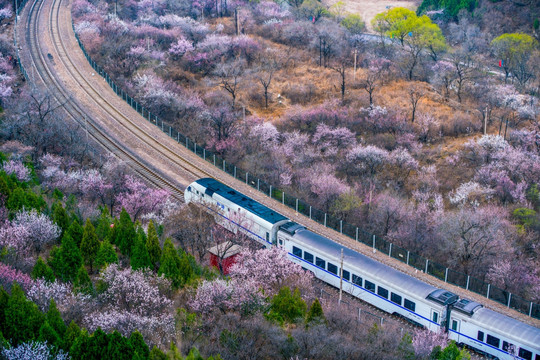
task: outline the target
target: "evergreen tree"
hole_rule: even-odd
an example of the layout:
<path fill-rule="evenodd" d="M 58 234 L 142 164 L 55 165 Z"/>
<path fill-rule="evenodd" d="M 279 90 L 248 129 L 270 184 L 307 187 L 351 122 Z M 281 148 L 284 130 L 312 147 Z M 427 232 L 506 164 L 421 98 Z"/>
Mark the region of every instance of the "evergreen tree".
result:
<path fill-rule="evenodd" d="M 132 255 L 130 261 L 131 259 L 131 266 L 133 270 L 136 270 L 146 268 L 150 269 L 152 268 L 149 255 L 146 246 L 145 240 L 142 235 L 139 234 L 133 247 Z"/>
<path fill-rule="evenodd" d="M 17 186 L 11 193 L 7 201 L 6 202 L 6 208 L 14 212 L 15 212 L 21 209 L 27 205 L 26 202 L 26 198 L 24 190 L 18 187 Z"/>
<path fill-rule="evenodd" d="M 50 264 L 55 273 L 64 281 L 72 281 L 76 278 L 78 270 L 82 263 L 82 258 L 81 253 L 74 240 L 70 235 L 68 231 L 63 235 L 61 248 L 57 249 L 53 248 L 50 257 Z"/>
<path fill-rule="evenodd" d="M 72 345 L 69 350 L 69 353 L 72 359 L 89 359 L 87 360 L 94 359 L 100 359 L 93 357 L 90 353 L 90 337 L 86 329 L 83 329 L 81 332 L 79 328 L 79 333 L 77 337 L 72 341 Z M 70 333 L 70 329 L 72 328 L 70 323 L 67 335 L 74 335 L 75 332 Z M 67 342 L 68 340 L 66 335 L 65 341 Z"/>
<path fill-rule="evenodd" d="M 282 287 L 278 293 L 272 298 L 269 312 L 266 316 L 270 319 L 277 321 L 281 324 L 285 323 L 293 323 L 300 318 L 304 318 L 306 314 L 307 306 L 305 302 L 301 297 L 299 290 L 295 289 L 293 293 L 288 287 Z"/>
<path fill-rule="evenodd" d="M 11 193 L 11 191 L 6 181 L 3 176 L 1 177 L 0 178 L 0 194 L 2 194 L 3 195 L 5 200 L 3 201 L 7 201 L 8 200 Z"/>
<path fill-rule="evenodd" d="M 183 358 L 180 352 L 174 342 L 171 342 L 170 348 L 167 354 L 167 358 L 170 360 L 183 360 Z"/>
<path fill-rule="evenodd" d="M 117 263 L 118 261 L 118 257 L 114 248 L 112 244 L 110 243 L 108 238 L 104 238 L 106 239 L 100 243 L 100 246 L 97 254 L 95 263 L 97 267 L 101 269 L 103 267 L 110 264 Z"/>
<path fill-rule="evenodd" d="M 63 235 L 65 231 L 69 228 L 70 224 L 70 220 L 68 215 L 66 211 L 63 207 L 61 203 L 56 203 L 54 204 L 53 205 L 53 220 L 60 228 L 62 232 L 61 234 Z"/>
<path fill-rule="evenodd" d="M 71 347 L 72 347 L 76 340 L 81 334 L 81 330 L 79 326 L 73 321 L 71 321 L 63 337 L 63 349 L 68 352 Z"/>
<path fill-rule="evenodd" d="M 81 244 L 81 253 L 86 264 L 90 265 L 90 270 L 92 273 L 94 263 L 96 259 L 100 244 L 94 227 L 88 218 L 84 228 L 83 236 Z"/>
<path fill-rule="evenodd" d="M 77 277 L 74 282 L 74 288 L 77 292 L 89 294 L 92 294 L 94 291 L 93 285 L 88 274 L 85 267 L 81 266 L 77 274 Z"/>
<path fill-rule="evenodd" d="M 155 346 L 154 346 L 150 352 L 149 356 L 149 360 L 168 360 L 167 355 L 161 350 Z"/>
<path fill-rule="evenodd" d="M 160 263 L 161 264 L 158 273 L 159 275 L 163 275 L 172 282 L 173 288 L 178 288 L 182 283 L 182 275 L 180 270 L 181 264 L 181 260 L 170 239 L 166 239 L 163 249 L 163 251 Z"/>
<path fill-rule="evenodd" d="M 135 354 L 141 359 L 148 359 L 150 352 L 150 350 L 144 340 L 143 337 L 140 332 L 136 331 L 135 331 L 130 335 L 129 339 L 129 343 L 131 346 Z"/>
<path fill-rule="evenodd" d="M 161 257 L 161 253 L 162 253 L 157 232 L 156 231 L 154 224 L 152 220 L 150 220 L 147 231 L 148 233 L 147 238 L 146 245 L 154 271 L 155 270 L 159 269 L 159 262 Z"/>
<path fill-rule="evenodd" d="M 38 337 L 40 328 L 44 321 L 44 316 L 39 310 L 36 304 L 29 300 L 27 300 L 22 289 L 18 284 L 14 284 L 11 290 L 11 294 L 4 312 L 5 317 L 4 330 L 5 328 L 4 336 L 11 339 L 12 345 L 15 346 L 28 341 L 34 340 Z"/>
<path fill-rule="evenodd" d="M 109 236 L 111 232 L 111 225 L 113 222 L 113 220 L 106 209 L 103 209 L 100 216 L 98 220 L 98 223 L 96 229 L 96 235 L 97 233 L 99 240 L 103 240 Z"/>
<path fill-rule="evenodd" d="M 193 270 L 190 259 L 190 255 L 186 253 L 183 249 L 179 249 L 178 251 L 180 258 L 179 268 L 182 281 L 182 284 L 185 284 L 189 282 L 189 281 L 193 276 Z"/>
<path fill-rule="evenodd" d="M 88 348 L 86 356 L 90 356 L 95 359 L 108 359 L 108 348 L 110 344 L 111 336 L 107 334 L 99 327 L 90 337 L 88 341 Z"/>
<path fill-rule="evenodd" d="M 118 228 L 115 229 L 115 243 L 119 248 L 122 254 L 129 256 L 131 255 L 132 248 L 136 238 L 136 233 L 135 228 L 131 219 L 129 215 L 125 209 L 121 210 Z"/>
<path fill-rule="evenodd" d="M 451 341 L 450 344 L 439 353 L 437 359 L 440 360 L 469 360 L 471 359 L 471 355 L 466 351 L 468 350 L 462 349 L 460 350 L 456 344 L 455 341 Z"/>
<path fill-rule="evenodd" d="M 67 328 L 55 303 L 54 299 L 51 298 L 49 308 L 46 314 L 46 319 L 48 323 L 62 339 L 66 333 Z"/>
<path fill-rule="evenodd" d="M 74 219 L 71 223 L 67 230 L 67 232 L 73 239 L 77 245 L 77 247 L 80 247 L 84 231 L 82 227 L 77 219 Z"/>
<path fill-rule="evenodd" d="M 52 327 L 48 322 L 49 321 L 45 320 L 39 330 L 39 335 L 37 339 L 38 341 L 42 342 L 46 342 L 51 345 L 61 348 L 62 346 L 62 341 L 59 335 L 58 334 Z"/>
<path fill-rule="evenodd" d="M 405 333 L 402 338 L 399 345 L 398 346 L 398 352 L 402 358 L 404 360 L 414 360 L 416 359 L 415 350 L 412 344 L 412 337 L 407 333 Z"/>
<path fill-rule="evenodd" d="M 32 278 L 35 279 L 42 278 L 47 281 L 49 282 L 53 282 L 55 278 L 54 273 L 50 266 L 47 265 L 44 261 L 40 255 L 31 273 Z"/>
<path fill-rule="evenodd" d="M 192 348 L 187 355 L 185 360 L 204 360 L 197 348 Z M 210 359 L 211 358 L 207 359 L 210 360 Z"/>
<path fill-rule="evenodd" d="M 122 336 L 119 332 L 115 330 L 109 336 L 109 342 L 107 350 L 107 359 L 114 360 L 128 360 L 132 359 L 134 353 L 133 349 L 131 345 L 126 338 Z"/>
<path fill-rule="evenodd" d="M 308 312 L 306 321 L 308 324 L 311 323 L 318 323 L 325 322 L 325 319 L 322 307 L 318 299 L 319 298 L 316 298 L 311 305 Z"/>

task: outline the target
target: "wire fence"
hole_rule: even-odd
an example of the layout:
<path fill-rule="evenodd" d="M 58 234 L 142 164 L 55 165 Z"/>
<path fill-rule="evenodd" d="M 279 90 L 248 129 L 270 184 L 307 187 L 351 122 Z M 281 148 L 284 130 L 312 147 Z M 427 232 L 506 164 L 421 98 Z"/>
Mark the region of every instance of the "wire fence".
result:
<path fill-rule="evenodd" d="M 90 57 L 78 36 L 72 23 L 76 38 L 80 47 L 93 69 L 106 80 L 115 93 L 125 101 L 144 118 L 155 125 L 171 137 L 204 160 L 239 180 L 300 213 L 325 226 L 341 233 L 356 241 L 361 242 L 416 269 L 431 275 L 443 281 L 476 293 L 536 319 L 540 319 L 540 305 L 522 298 L 503 289 L 498 288 L 481 280 L 451 269 L 430 260 L 420 255 L 411 252 L 383 239 L 356 226 L 349 224 L 338 218 L 315 208 L 304 201 L 286 193 L 281 189 L 234 165 L 182 134 L 156 116 L 130 96 L 112 80 L 110 76 Z"/>

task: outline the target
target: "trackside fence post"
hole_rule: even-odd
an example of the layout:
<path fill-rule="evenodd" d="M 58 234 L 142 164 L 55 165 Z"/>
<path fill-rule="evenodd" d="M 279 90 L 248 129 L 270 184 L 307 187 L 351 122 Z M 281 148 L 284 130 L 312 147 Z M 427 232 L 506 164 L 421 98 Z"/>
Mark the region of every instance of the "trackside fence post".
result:
<path fill-rule="evenodd" d="M 409 265 L 410 254 L 408 250 L 407 253 L 407 265 Z"/>
<path fill-rule="evenodd" d="M 356 227 L 356 239 L 357 243 L 359 239 L 359 229 L 360 228 Z"/>
<path fill-rule="evenodd" d="M 425 271 L 426 275 L 428 273 L 428 269 L 429 259 L 426 259 Z"/>
<path fill-rule="evenodd" d="M 467 279 L 466 286 L 466 290 L 470 289 L 469 288 L 470 277 L 468 274 Z"/>
<path fill-rule="evenodd" d="M 392 247 L 393 243 L 390 243 L 389 248 L 389 255 L 391 258 L 392 251 Z"/>
<path fill-rule="evenodd" d="M 490 285 L 488 282 L 487 293 L 486 297 L 489 299 L 490 291 Z"/>
<path fill-rule="evenodd" d="M 445 273 L 445 280 L 443 281 L 447 282 L 448 274 L 448 268 L 446 268 Z M 468 286 L 468 282 L 467 280 L 467 284 Z"/>
<path fill-rule="evenodd" d="M 299 201 L 297 197 L 296 199 L 296 206 L 295 209 L 297 213 L 298 211 L 298 205 Z"/>
<path fill-rule="evenodd" d="M 507 306 L 509 309 L 511 300 L 512 296 L 512 293 L 509 293 L 509 296 Z"/>
<path fill-rule="evenodd" d="M 372 237 L 373 247 L 373 248 L 374 253 L 376 249 L 375 248 L 376 238 L 374 234 Z"/>

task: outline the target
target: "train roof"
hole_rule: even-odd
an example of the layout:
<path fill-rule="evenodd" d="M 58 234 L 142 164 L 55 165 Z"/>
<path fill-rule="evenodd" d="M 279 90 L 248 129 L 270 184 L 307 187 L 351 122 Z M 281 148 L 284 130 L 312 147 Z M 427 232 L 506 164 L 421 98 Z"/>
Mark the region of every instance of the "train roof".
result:
<path fill-rule="evenodd" d="M 425 298 L 437 288 L 399 271 L 376 261 L 362 254 L 306 229 L 299 229 L 294 233 L 293 238 L 300 244 L 304 244 L 318 249 L 321 254 L 325 254 L 340 259 L 342 248 L 344 255 L 344 262 L 370 274 L 375 278 L 389 283 L 401 289 L 405 292 L 411 293 L 423 298 Z"/>
<path fill-rule="evenodd" d="M 195 182 L 205 188 L 205 194 L 211 196 L 215 193 L 238 205 L 248 211 L 258 216 L 271 224 L 275 224 L 288 218 L 261 204 L 224 184 L 212 178 L 203 178 L 196 181 Z"/>
<path fill-rule="evenodd" d="M 524 343 L 527 343 L 535 347 L 535 351 L 538 352 L 540 341 L 540 332 L 538 328 L 532 326 L 509 317 L 484 307 L 482 307 L 475 311 L 471 318 L 484 326 L 488 329 L 490 328 L 496 330 L 500 333 L 501 329 L 504 329 L 504 334 L 510 334 Z"/>

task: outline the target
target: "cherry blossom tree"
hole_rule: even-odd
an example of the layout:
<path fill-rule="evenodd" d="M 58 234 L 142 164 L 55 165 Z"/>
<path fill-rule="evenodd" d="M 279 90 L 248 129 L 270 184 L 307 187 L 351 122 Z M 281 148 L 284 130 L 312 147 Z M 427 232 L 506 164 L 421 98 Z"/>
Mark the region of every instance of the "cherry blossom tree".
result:
<path fill-rule="evenodd" d="M 125 176 L 125 183 L 126 191 L 117 195 L 117 202 L 120 208 L 124 208 L 130 215 L 134 222 L 140 217 L 150 213 L 158 213 L 164 209 L 165 205 L 170 196 L 169 190 L 162 189 L 150 188 L 142 181 L 132 176 Z"/>
<path fill-rule="evenodd" d="M 425 329 L 418 329 L 414 331 L 412 344 L 414 348 L 416 355 L 421 359 L 429 359 L 431 354 L 435 347 L 440 347 L 440 349 L 445 349 L 449 342 L 447 334 L 441 331 L 437 332 L 430 331 Z"/>
<path fill-rule="evenodd" d="M 9 160 L 3 163 L 2 169 L 9 175 L 14 174 L 17 179 L 22 182 L 29 181 L 31 178 L 30 170 L 20 161 Z"/>
<path fill-rule="evenodd" d="M 34 280 L 28 275 L 6 264 L 0 263 L 0 284 L 5 290 L 10 291 L 12 284 L 15 282 L 19 284 L 23 290 L 28 291 L 34 284 Z"/>
<path fill-rule="evenodd" d="M 346 170 L 349 175 L 356 175 L 372 177 L 389 161 L 389 153 L 385 150 L 372 145 L 358 145 L 351 149 L 346 155 Z"/>
<path fill-rule="evenodd" d="M 60 349 L 60 350 L 55 349 L 48 345 L 47 342 L 31 341 L 33 342 L 23 343 L 15 347 L 7 348 L 2 349 L 1 354 L 8 360 L 67 360 L 71 359 L 69 354 Z"/>
<path fill-rule="evenodd" d="M 355 134 L 345 127 L 340 127 L 332 128 L 324 124 L 319 124 L 312 138 L 312 142 L 322 156 L 332 158 L 340 151 L 343 151 L 356 144 Z"/>
<path fill-rule="evenodd" d="M 309 294 L 312 290 L 312 286 L 311 282 L 313 278 L 312 274 L 303 270 L 301 266 L 292 262 L 287 256 L 287 252 L 280 248 L 276 247 L 268 249 L 252 250 L 246 249 L 239 254 L 230 270 L 229 276 L 241 282 L 245 281 L 248 282 L 252 281 L 263 289 L 263 293 L 267 296 L 272 296 L 276 294 L 282 286 L 287 286 L 292 289 L 296 288 L 300 289 L 302 293 Z"/>
<path fill-rule="evenodd" d="M 23 227 L 27 233 L 27 240 L 30 247 L 39 253 L 47 245 L 53 242 L 60 236 L 61 232 L 60 228 L 47 216 L 44 214 L 40 214 L 35 210 L 29 211 L 31 212 L 22 211 L 16 214 L 12 224 L 17 228 Z"/>

